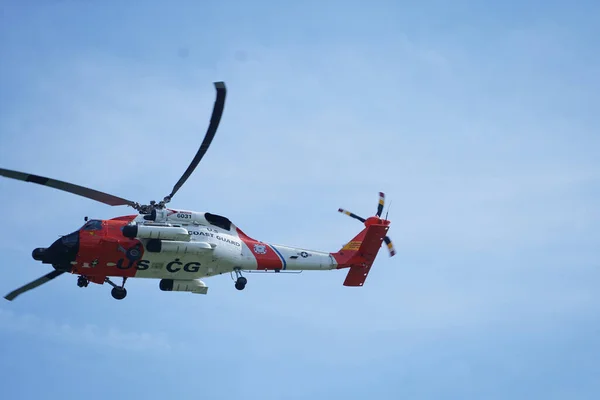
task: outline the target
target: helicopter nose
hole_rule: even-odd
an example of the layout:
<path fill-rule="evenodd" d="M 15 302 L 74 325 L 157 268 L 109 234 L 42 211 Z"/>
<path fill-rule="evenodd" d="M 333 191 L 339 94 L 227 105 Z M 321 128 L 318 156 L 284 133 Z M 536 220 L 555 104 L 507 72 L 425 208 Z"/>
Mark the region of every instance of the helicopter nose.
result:
<path fill-rule="evenodd" d="M 51 264 L 56 268 L 68 270 L 71 266 L 71 263 L 76 259 L 79 248 L 79 232 L 76 231 L 68 235 L 63 236 L 55 241 L 49 248 L 37 248 L 32 251 L 32 256 L 36 261 L 40 261 L 45 264 Z"/>
<path fill-rule="evenodd" d="M 44 259 L 44 255 L 46 251 L 46 248 L 37 248 L 33 250 L 32 255 L 33 259 L 37 261 L 41 261 Z"/>

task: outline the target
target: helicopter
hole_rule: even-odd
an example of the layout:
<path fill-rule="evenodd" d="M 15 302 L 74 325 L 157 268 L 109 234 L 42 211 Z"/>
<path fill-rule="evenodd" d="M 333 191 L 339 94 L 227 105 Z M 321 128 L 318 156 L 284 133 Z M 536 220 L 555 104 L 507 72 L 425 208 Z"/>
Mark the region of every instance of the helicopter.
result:
<path fill-rule="evenodd" d="M 393 245 L 387 234 L 391 221 L 381 217 L 385 201 L 384 193 L 379 192 L 379 201 L 375 215 L 365 219 L 340 207 L 338 211 L 362 222 L 365 228 L 336 252 L 325 252 L 263 242 L 250 237 L 225 216 L 212 213 L 170 208 L 166 206 L 191 175 L 207 151 L 216 133 L 223 113 L 227 91 L 225 82 L 213 82 L 216 92 L 216 96 L 209 125 L 200 147 L 188 167 L 169 193 L 162 201 L 143 204 L 86 187 L 37 175 L 0 168 L 0 176 L 45 186 L 84 197 L 112 206 L 129 206 L 138 212 L 105 220 L 84 218 L 85 222 L 79 229 L 56 240 L 48 247 L 35 248 L 32 252 L 33 259 L 54 269 L 45 275 L 8 293 L 4 298 L 9 301 L 66 273 L 77 275 L 77 285 L 83 289 L 91 283 L 112 285 L 111 294 L 114 299 L 121 300 L 128 294 L 124 284 L 131 278 L 157 279 L 160 291 L 186 292 L 194 294 L 207 294 L 208 286 L 200 279 L 227 273 L 231 275 L 237 290 L 243 290 L 248 281 L 243 272 L 293 272 L 349 269 L 342 285 L 358 287 L 363 286 L 383 242 L 387 245 L 390 256 L 396 255 Z M 120 285 L 112 281 L 121 278 Z"/>

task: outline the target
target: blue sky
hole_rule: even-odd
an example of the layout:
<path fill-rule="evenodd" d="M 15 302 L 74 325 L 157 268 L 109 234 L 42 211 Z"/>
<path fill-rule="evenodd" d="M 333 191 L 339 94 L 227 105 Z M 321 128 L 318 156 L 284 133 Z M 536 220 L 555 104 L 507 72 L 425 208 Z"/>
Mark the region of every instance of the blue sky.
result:
<path fill-rule="evenodd" d="M 410 399 L 593 399 L 600 390 L 600 300 L 598 296 L 600 233 L 599 45 L 596 2 L 418 2 L 385 1 L 275 2 L 139 2 L 55 1 L 2 2 L 0 10 L 0 166 L 55 177 L 144 202 L 166 195 L 195 153 L 205 131 L 214 98 L 213 81 L 226 80 L 229 92 L 221 127 L 205 159 L 172 202 L 173 207 L 225 214 L 250 235 L 271 242 L 334 251 L 362 229 L 359 223 L 336 212 L 340 206 L 362 215 L 374 214 L 380 189 L 387 195 L 397 256 L 391 259 L 383 248 L 364 288 L 343 288 L 344 271 L 278 275 L 250 275 L 247 289 L 238 293 L 228 276 L 207 279 L 208 296 L 159 292 L 157 281 L 130 280 L 127 300 L 114 301 L 107 286 L 76 287 L 76 278 L 64 276 L 11 302 L 0 303 L 0 373 L 3 398 L 19 399 L 85 396 L 89 399 L 121 398 L 306 399 L 347 398 Z M 49 271 L 31 258 L 30 251 L 80 227 L 84 217 L 105 218 L 131 213 L 47 188 L 1 179 L 0 206 L 4 213 L 0 243 L 4 271 L 0 289 L 5 293 Z"/>

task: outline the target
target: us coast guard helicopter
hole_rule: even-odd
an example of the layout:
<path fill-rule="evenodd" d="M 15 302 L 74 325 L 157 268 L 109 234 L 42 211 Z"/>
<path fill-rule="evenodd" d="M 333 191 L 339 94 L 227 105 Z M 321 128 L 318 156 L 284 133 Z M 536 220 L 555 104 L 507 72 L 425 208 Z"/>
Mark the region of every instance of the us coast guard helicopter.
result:
<path fill-rule="evenodd" d="M 196 155 L 169 195 L 159 202 L 152 201 L 145 205 L 85 187 L 41 176 L 0 168 L 0 176 L 51 187 L 101 202 L 111 206 L 127 205 L 135 209 L 139 214 L 122 216 L 106 220 L 90 219 L 79 229 L 58 239 L 47 248 L 35 248 L 32 253 L 33 259 L 52 266 L 53 271 L 9 293 L 5 298 L 11 301 L 24 292 L 31 290 L 65 273 L 77 275 L 77 286 L 86 288 L 90 282 L 97 284 L 111 284 L 111 296 L 119 301 L 127 296 L 125 285 L 128 278 L 149 278 L 159 280 L 159 290 L 207 294 L 208 286 L 199 279 L 227 273 L 235 276 L 235 288 L 242 291 L 248 282 L 241 272 L 252 271 L 278 272 L 287 271 L 348 269 L 344 286 L 363 286 L 382 243 L 386 243 L 392 257 L 395 253 L 392 243 L 387 236 L 390 220 L 380 218 L 384 207 L 384 194 L 380 193 L 376 215 L 365 219 L 343 209 L 339 211 L 364 223 L 364 229 L 337 252 L 331 253 L 265 243 L 248 236 L 226 217 L 210 213 L 167 208 L 169 202 L 190 176 L 210 146 L 220 122 L 226 97 L 225 82 L 215 82 L 216 98 L 208 130 Z M 110 278 L 123 278 L 120 285 L 115 284 Z"/>

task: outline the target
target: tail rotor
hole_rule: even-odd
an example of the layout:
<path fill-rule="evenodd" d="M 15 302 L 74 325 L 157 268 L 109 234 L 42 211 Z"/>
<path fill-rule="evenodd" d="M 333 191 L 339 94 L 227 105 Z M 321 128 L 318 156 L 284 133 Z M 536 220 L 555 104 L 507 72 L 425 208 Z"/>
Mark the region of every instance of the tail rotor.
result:
<path fill-rule="evenodd" d="M 358 215 L 344 209 L 340 208 L 338 210 L 339 212 L 358 220 L 366 225 L 366 226 L 370 223 L 374 223 L 381 222 L 381 215 L 382 215 L 385 203 L 385 195 L 383 192 L 379 192 L 379 200 L 377 208 L 376 216 L 366 219 Z M 391 240 L 388 236 L 384 236 L 384 242 L 386 243 L 390 256 L 393 257 L 396 253 Z M 387 220 L 387 213 L 386 218 Z"/>

